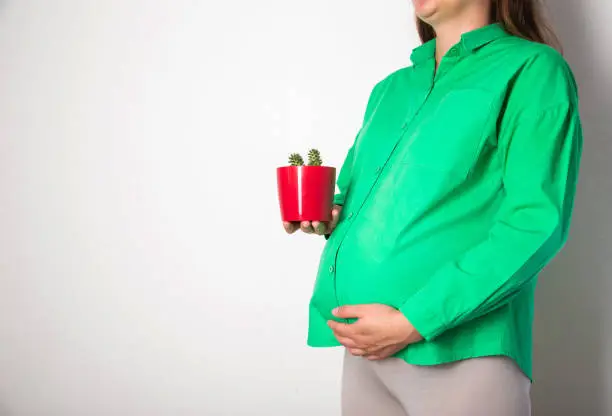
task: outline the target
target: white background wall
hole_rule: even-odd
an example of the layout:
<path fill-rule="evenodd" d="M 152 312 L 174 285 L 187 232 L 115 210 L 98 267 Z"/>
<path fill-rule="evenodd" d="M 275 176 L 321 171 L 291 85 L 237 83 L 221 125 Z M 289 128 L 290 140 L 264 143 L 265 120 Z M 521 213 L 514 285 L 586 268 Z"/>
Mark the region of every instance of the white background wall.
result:
<path fill-rule="evenodd" d="M 323 240 L 312 236 L 285 236 L 278 221 L 274 169 L 291 152 L 317 146 L 330 164 L 339 165 L 360 121 L 371 86 L 390 72 L 409 63 L 410 50 L 418 44 L 408 1 L 311 0 L 307 2 L 158 0 L 0 0 L 0 416 L 49 416 L 338 415 L 340 350 L 310 350 L 305 345 L 307 305 Z M 567 249 L 542 277 L 537 308 L 535 415 L 612 415 L 612 307 L 610 302 L 612 265 L 611 164 L 612 59 L 610 53 L 612 7 L 604 0 L 550 0 L 553 15 L 582 88 L 586 141 L 583 174 L 573 236 Z"/>

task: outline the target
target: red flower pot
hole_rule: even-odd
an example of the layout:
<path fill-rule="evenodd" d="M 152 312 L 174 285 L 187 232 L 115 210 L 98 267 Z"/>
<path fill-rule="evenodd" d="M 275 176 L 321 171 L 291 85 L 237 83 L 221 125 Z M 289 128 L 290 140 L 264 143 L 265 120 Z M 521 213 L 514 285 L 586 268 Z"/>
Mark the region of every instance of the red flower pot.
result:
<path fill-rule="evenodd" d="M 318 166 L 288 166 L 277 168 L 278 193 L 282 220 L 291 222 L 300 221 L 330 221 L 336 180 L 336 169 L 332 167 Z"/>

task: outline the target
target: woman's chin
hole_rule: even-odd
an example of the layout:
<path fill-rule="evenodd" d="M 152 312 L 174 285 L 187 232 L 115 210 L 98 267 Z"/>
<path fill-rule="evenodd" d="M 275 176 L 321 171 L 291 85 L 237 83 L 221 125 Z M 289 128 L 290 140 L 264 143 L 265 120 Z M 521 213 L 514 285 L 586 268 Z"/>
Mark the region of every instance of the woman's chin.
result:
<path fill-rule="evenodd" d="M 413 0 L 413 3 L 416 15 L 421 19 L 425 21 L 432 18 L 437 11 L 436 1 L 432 0 Z"/>

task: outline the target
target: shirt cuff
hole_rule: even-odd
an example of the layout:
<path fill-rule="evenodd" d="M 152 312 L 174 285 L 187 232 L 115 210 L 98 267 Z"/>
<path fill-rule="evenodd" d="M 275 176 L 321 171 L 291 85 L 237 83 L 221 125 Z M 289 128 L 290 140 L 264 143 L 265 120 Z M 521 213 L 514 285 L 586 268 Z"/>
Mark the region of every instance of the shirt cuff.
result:
<path fill-rule="evenodd" d="M 345 195 L 343 194 L 336 194 L 335 196 L 334 194 L 333 203 L 335 205 L 343 205 L 345 200 Z"/>
<path fill-rule="evenodd" d="M 400 306 L 399 310 L 415 328 L 420 335 L 427 341 L 431 341 L 432 340 L 441 334 L 447 329 L 446 327 L 439 317 L 439 313 L 431 309 L 424 306 L 415 300 L 410 299 Z"/>
<path fill-rule="evenodd" d="M 345 201 L 344 195 L 340 194 L 338 194 L 334 196 L 333 203 L 334 207 L 336 205 L 342 206 L 344 203 L 344 199 Z M 327 233 L 329 234 L 324 234 L 325 241 L 326 240 L 328 240 L 331 234 L 332 233 Z"/>

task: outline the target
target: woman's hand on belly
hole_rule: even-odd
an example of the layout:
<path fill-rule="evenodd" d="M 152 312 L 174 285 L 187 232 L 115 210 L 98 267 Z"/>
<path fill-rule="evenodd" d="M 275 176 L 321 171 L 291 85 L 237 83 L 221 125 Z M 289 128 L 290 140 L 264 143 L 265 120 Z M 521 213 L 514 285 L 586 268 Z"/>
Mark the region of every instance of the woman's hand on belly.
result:
<path fill-rule="evenodd" d="M 333 311 L 334 317 L 346 319 L 357 318 L 356 322 L 349 324 L 341 323 L 331 320 L 327 322 L 338 341 L 348 349 L 351 354 L 358 356 L 363 356 L 371 360 L 378 360 L 390 357 L 410 344 L 423 340 L 421 336 L 403 314 L 395 308 L 381 304 L 366 304 L 359 305 L 342 306 Z"/>

